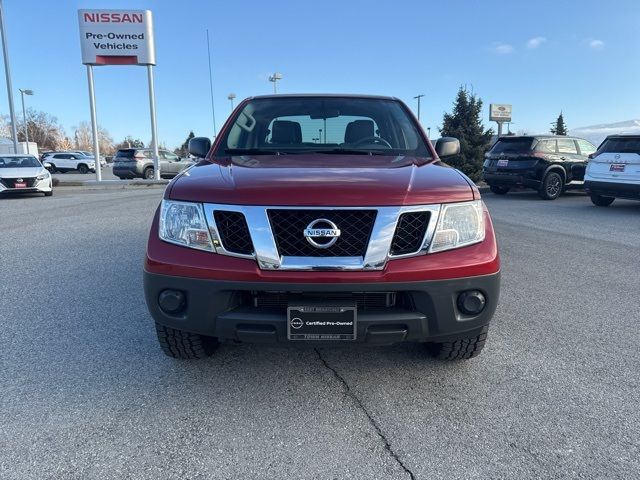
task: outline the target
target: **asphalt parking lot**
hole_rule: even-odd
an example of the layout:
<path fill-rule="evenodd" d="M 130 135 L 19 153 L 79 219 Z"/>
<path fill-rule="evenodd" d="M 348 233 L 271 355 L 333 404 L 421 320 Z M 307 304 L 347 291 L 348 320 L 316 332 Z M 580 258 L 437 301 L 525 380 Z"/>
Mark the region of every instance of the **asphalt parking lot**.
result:
<path fill-rule="evenodd" d="M 290 348 L 222 345 L 210 360 L 188 362 L 169 359 L 160 353 L 142 295 L 141 266 L 151 216 L 161 197 L 162 189 L 91 191 L 60 188 L 51 199 L 39 196 L 2 199 L 0 327 L 0 478 L 419 478 L 636 478 L 640 476 L 640 398 L 639 301 L 640 202 L 617 201 L 609 208 L 595 208 L 584 195 L 575 192 L 550 203 L 539 200 L 534 192 L 485 197 L 498 233 L 503 262 L 503 293 L 484 353 L 476 359 L 459 363 L 444 363 L 427 358 L 420 345 L 408 344 L 382 348 Z"/>

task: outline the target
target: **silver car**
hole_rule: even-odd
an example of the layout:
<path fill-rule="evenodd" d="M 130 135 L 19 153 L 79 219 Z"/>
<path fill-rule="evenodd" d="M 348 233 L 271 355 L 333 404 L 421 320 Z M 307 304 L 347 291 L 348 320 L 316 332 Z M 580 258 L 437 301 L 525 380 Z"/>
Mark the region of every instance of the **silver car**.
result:
<path fill-rule="evenodd" d="M 130 179 L 135 178 L 154 179 L 154 167 L 152 150 L 147 148 L 127 148 L 118 150 L 113 160 L 113 174 L 121 179 Z M 161 178 L 172 178 L 184 170 L 197 163 L 190 159 L 180 157 L 176 154 L 160 148 L 159 152 L 160 174 Z"/>
<path fill-rule="evenodd" d="M 44 193 L 45 196 L 51 196 L 53 192 L 52 178 L 50 174 L 35 156 L 31 155 L 15 154 L 5 154 L 0 156 L 0 194 L 15 193 Z"/>

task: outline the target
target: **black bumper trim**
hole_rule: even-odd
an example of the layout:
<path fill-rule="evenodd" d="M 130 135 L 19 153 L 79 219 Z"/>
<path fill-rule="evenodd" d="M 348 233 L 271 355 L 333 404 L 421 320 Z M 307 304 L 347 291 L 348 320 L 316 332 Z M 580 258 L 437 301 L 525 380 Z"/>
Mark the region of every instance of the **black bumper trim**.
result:
<path fill-rule="evenodd" d="M 215 280 L 206 280 L 154 274 L 144 271 L 144 288 L 147 305 L 153 318 L 157 323 L 173 328 L 229 340 L 266 342 L 287 341 L 286 326 L 286 309 L 270 308 L 255 308 L 242 302 L 242 292 L 253 291 L 304 292 L 361 292 L 387 291 L 403 292 L 412 299 L 409 305 L 358 311 L 358 341 L 377 343 L 393 343 L 404 340 L 413 341 L 446 341 L 464 336 L 472 336 L 490 322 L 497 306 L 499 295 L 500 273 L 447 280 L 393 283 L 317 284 L 297 284 L 273 282 L 238 282 Z M 462 314 L 457 308 L 457 297 L 461 292 L 473 289 L 481 290 L 487 298 L 486 308 L 479 314 L 474 316 Z M 158 307 L 158 295 L 165 289 L 175 289 L 184 292 L 187 304 L 186 309 L 178 315 L 171 315 L 164 312 Z"/>
<path fill-rule="evenodd" d="M 640 184 L 632 184 L 608 182 L 593 181 L 585 181 L 585 189 L 587 193 L 610 197 L 640 200 Z"/>

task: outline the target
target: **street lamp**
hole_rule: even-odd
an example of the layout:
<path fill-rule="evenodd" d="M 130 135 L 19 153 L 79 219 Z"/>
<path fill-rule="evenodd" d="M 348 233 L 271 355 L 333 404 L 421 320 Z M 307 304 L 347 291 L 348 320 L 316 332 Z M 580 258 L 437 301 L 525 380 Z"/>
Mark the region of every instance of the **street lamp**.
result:
<path fill-rule="evenodd" d="M 227 97 L 231 104 L 231 108 L 232 112 L 234 108 L 234 99 L 236 98 L 236 94 L 234 93 L 229 93 Z"/>
<path fill-rule="evenodd" d="M 282 74 L 277 72 L 276 71 L 273 75 L 269 76 L 269 81 L 272 82 L 273 82 L 274 90 L 274 94 L 278 93 L 277 92 L 277 88 L 276 85 L 277 81 L 281 80 L 282 78 Z"/>
<path fill-rule="evenodd" d="M 30 153 L 29 148 L 28 125 L 27 126 L 26 113 L 25 106 L 24 95 L 28 95 L 30 96 L 34 94 L 33 90 L 29 89 L 19 89 L 21 96 L 23 114 L 24 130 L 26 143 L 27 153 L 28 154 Z"/>
<path fill-rule="evenodd" d="M 421 98 L 425 96 L 424 94 L 420 94 L 412 98 L 417 99 L 418 103 L 417 112 L 417 116 L 419 122 L 420 120 L 420 110 Z"/>

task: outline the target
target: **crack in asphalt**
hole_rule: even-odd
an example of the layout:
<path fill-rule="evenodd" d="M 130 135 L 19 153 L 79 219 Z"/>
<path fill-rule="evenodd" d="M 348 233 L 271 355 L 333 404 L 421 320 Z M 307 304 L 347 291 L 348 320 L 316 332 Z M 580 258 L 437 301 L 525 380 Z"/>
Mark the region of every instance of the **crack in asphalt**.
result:
<path fill-rule="evenodd" d="M 416 478 L 414 474 L 404 463 L 393 449 L 389 441 L 376 421 L 360 399 L 358 397 L 352 390 L 350 386 L 338 371 L 330 365 L 328 363 L 317 348 L 314 349 L 324 367 L 331 371 L 334 376 L 343 386 L 347 395 L 366 416 L 370 424 L 374 429 L 382 441 L 385 448 L 398 465 L 408 474 L 411 480 L 415 480 Z"/>

